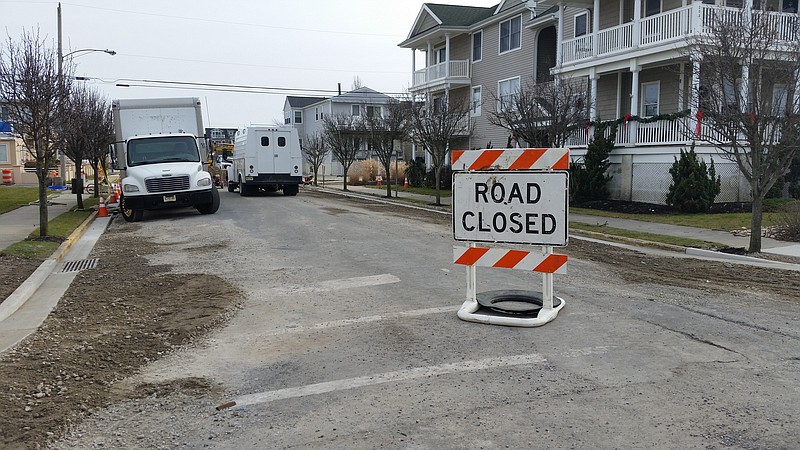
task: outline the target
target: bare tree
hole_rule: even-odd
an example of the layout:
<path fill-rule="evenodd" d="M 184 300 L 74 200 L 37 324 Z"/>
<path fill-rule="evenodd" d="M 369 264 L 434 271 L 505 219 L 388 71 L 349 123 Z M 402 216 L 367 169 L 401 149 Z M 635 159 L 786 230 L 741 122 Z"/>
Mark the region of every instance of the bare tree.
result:
<path fill-rule="evenodd" d="M 311 135 L 307 135 L 303 141 L 302 150 L 304 158 L 312 167 L 313 177 L 313 183 L 316 187 L 318 184 L 318 175 L 319 169 L 330 150 L 326 143 L 323 134 L 315 133 Z"/>
<path fill-rule="evenodd" d="M 82 161 L 88 158 L 91 152 L 92 140 L 102 126 L 103 115 L 102 110 L 105 102 L 97 92 L 88 88 L 82 84 L 74 84 L 71 89 L 65 103 L 64 127 L 60 134 L 64 148 L 64 154 L 70 158 L 76 165 L 76 177 L 79 173 Z M 83 209 L 83 201 L 82 192 L 77 192 L 77 205 L 79 209 Z"/>
<path fill-rule="evenodd" d="M 488 122 L 506 129 L 512 134 L 532 147 L 563 147 L 570 136 L 587 118 L 586 100 L 587 96 L 587 85 L 585 79 L 558 79 L 544 83 L 536 83 L 531 79 L 516 93 L 503 98 L 492 92 L 495 109 L 488 114 Z"/>
<path fill-rule="evenodd" d="M 96 102 L 91 103 L 90 114 L 92 123 L 97 125 L 89 130 L 88 141 L 88 152 L 87 157 L 95 175 L 94 182 L 94 197 L 98 197 L 100 192 L 100 186 L 98 174 L 102 173 L 107 173 L 106 168 L 107 161 L 110 155 L 110 146 L 115 141 L 115 137 L 111 109 L 105 98 L 98 98 Z"/>
<path fill-rule="evenodd" d="M 441 204 L 441 172 L 451 149 L 450 145 L 453 140 L 470 136 L 474 130 L 474 124 L 469 118 L 470 105 L 466 99 L 460 100 L 452 98 L 448 95 L 442 98 L 441 102 L 412 100 L 411 108 L 412 135 L 414 140 L 425 148 L 426 152 L 430 154 L 435 173 L 436 199 L 436 205 Z"/>
<path fill-rule="evenodd" d="M 375 114 L 366 117 L 365 124 L 373 151 L 374 151 L 388 176 L 392 159 L 397 157 L 395 151 L 395 141 L 401 141 L 408 138 L 411 126 L 410 117 L 410 105 L 393 99 L 387 106 L 385 114 Z M 386 197 L 391 197 L 391 182 L 387 182 L 386 187 Z"/>
<path fill-rule="evenodd" d="M 0 103 L 8 106 L 10 119 L 15 133 L 22 138 L 35 162 L 39 188 L 39 210 L 40 236 L 48 236 L 48 218 L 46 182 L 49 168 L 56 162 L 56 153 L 59 142 L 57 135 L 61 125 L 60 106 L 64 90 L 58 73 L 56 52 L 46 44 L 36 31 L 24 31 L 19 41 L 15 43 L 9 36 L 0 53 Z"/>
<path fill-rule="evenodd" d="M 356 159 L 359 150 L 366 139 L 366 134 L 363 122 L 359 117 L 355 117 L 344 114 L 337 114 L 332 116 L 328 115 L 324 117 L 323 121 L 324 139 L 330 147 L 334 157 L 342 164 L 344 171 L 343 189 L 348 191 L 347 184 L 347 178 L 349 169 Z"/>
<path fill-rule="evenodd" d="M 759 252 L 761 248 L 761 230 L 764 198 L 776 181 L 788 171 L 800 143 L 800 93 L 797 88 L 800 74 L 800 41 L 795 34 L 798 26 L 798 18 L 794 16 L 793 27 L 782 27 L 768 12 L 744 9 L 733 14 L 722 12 L 712 21 L 706 34 L 692 40 L 690 57 L 699 71 L 700 91 L 695 97 L 696 118 L 700 123 L 696 128 L 700 133 L 696 138 L 716 146 L 724 157 L 736 163 L 740 172 L 749 181 L 752 200 L 752 214 L 749 252 Z M 788 29 L 794 30 L 791 35 L 781 35 Z"/>

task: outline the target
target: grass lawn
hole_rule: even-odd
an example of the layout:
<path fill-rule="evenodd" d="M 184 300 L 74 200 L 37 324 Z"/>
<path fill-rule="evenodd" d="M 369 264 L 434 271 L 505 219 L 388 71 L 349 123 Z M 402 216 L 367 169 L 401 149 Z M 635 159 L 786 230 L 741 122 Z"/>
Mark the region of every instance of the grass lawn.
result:
<path fill-rule="evenodd" d="M 436 196 L 436 190 L 432 188 L 420 187 L 410 187 L 407 189 L 401 185 L 398 189 L 398 192 L 417 194 L 423 195 Z M 452 191 L 448 189 L 441 189 L 440 192 L 440 196 L 443 198 L 452 196 Z M 386 191 L 386 186 L 382 184 L 381 188 L 376 185 L 363 185 L 365 187 L 373 189 Z M 392 184 L 392 192 L 394 192 L 395 188 Z"/>
<path fill-rule="evenodd" d="M 570 213 L 577 214 L 583 214 L 604 217 L 623 218 L 648 222 L 687 226 L 718 230 L 731 230 L 745 228 L 749 229 L 752 215 L 748 213 L 691 214 L 676 213 L 672 214 L 631 214 L 593 209 L 577 208 L 569 208 Z M 765 212 L 763 216 L 762 226 L 768 226 L 780 224 L 780 213 L 772 212 Z"/>
<path fill-rule="evenodd" d="M 34 201 L 38 200 L 38 188 L 32 187 L 15 186 L 0 186 L 0 214 L 13 210 L 19 207 L 24 206 Z"/>
<path fill-rule="evenodd" d="M 84 199 L 84 210 L 80 211 L 73 209 L 57 216 L 48 222 L 48 238 L 45 240 L 39 240 L 40 231 L 38 227 L 30 234 L 28 239 L 13 244 L 1 252 L 4 254 L 34 259 L 45 259 L 51 256 L 65 239 L 87 218 L 91 215 L 92 211 L 87 208 L 98 204 L 98 199 L 90 197 Z"/>

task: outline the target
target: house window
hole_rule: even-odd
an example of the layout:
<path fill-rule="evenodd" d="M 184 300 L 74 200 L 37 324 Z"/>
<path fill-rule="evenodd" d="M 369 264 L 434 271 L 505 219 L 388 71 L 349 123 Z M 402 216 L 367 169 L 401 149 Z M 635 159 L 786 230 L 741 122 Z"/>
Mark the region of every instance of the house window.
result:
<path fill-rule="evenodd" d="M 661 10 L 661 0 L 645 0 L 645 16 L 648 17 L 655 15 L 660 14 Z"/>
<path fill-rule="evenodd" d="M 513 108 L 515 100 L 519 92 L 520 86 L 520 77 L 510 78 L 511 79 L 502 80 L 498 82 L 498 96 L 500 100 L 498 108 L 501 112 Z"/>
<path fill-rule="evenodd" d="M 588 34 L 589 30 L 589 19 L 588 12 L 582 12 L 584 13 L 577 14 L 574 19 L 574 37 L 579 37 Z"/>
<path fill-rule="evenodd" d="M 724 106 L 725 112 L 731 112 L 737 110 L 737 98 L 738 96 L 736 90 L 740 80 L 736 80 L 736 82 L 729 80 L 725 80 L 723 84 Z"/>
<path fill-rule="evenodd" d="M 788 86 L 781 84 L 777 84 L 773 87 L 772 106 L 772 111 L 773 115 L 778 116 L 783 116 L 786 112 L 788 97 Z"/>
<path fill-rule="evenodd" d="M 500 47 L 499 51 L 501 54 L 512 50 L 520 48 L 521 42 L 521 16 L 519 16 L 500 23 Z"/>
<path fill-rule="evenodd" d="M 651 117 L 659 114 L 660 82 L 642 83 L 642 112 L 645 117 Z"/>
<path fill-rule="evenodd" d="M 476 86 L 472 88 L 471 109 L 471 116 L 475 117 L 481 115 L 481 95 L 482 91 L 481 86 Z"/>
<path fill-rule="evenodd" d="M 301 124 L 303 123 L 302 116 L 302 111 L 295 111 L 294 114 L 294 122 L 297 124 Z"/>
<path fill-rule="evenodd" d="M 9 121 L 9 113 L 8 108 L 7 106 L 3 106 L 1 107 L 0 108 L 0 121 L 4 121 L 5 122 Z"/>
<path fill-rule="evenodd" d="M 480 31 L 473 34 L 472 51 L 472 62 L 476 62 L 482 60 L 482 32 Z"/>
<path fill-rule="evenodd" d="M 319 108 L 316 108 L 315 106 L 315 120 L 319 121 L 318 120 L 320 119 L 320 115 Z"/>
<path fill-rule="evenodd" d="M 433 113 L 438 115 L 439 114 L 443 112 L 443 102 L 444 98 L 442 97 L 436 97 L 434 98 L 433 99 Z"/>
<path fill-rule="evenodd" d="M 351 106 L 352 116 L 359 116 L 361 115 L 360 110 L 360 105 L 355 104 Z"/>
<path fill-rule="evenodd" d="M 382 115 L 382 110 L 380 106 L 366 106 L 366 111 L 367 117 L 381 117 Z"/>
<path fill-rule="evenodd" d="M 446 56 L 447 52 L 446 47 L 442 47 L 442 48 L 436 50 L 434 54 L 434 60 L 435 58 L 434 64 L 438 64 L 443 63 L 446 61 Z"/>
<path fill-rule="evenodd" d="M 11 162 L 10 161 L 8 149 L 8 145 L 6 144 L 0 144 L 0 162 L 5 163 Z"/>

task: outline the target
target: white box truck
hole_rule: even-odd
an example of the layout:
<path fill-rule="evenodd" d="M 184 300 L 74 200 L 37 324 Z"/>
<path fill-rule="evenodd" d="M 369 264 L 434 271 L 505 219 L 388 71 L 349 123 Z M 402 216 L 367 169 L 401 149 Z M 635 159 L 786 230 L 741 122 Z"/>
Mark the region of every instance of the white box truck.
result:
<path fill-rule="evenodd" d="M 282 190 L 284 195 L 292 196 L 297 194 L 303 181 L 302 172 L 302 154 L 297 129 L 293 127 L 283 126 L 250 126 L 237 131 L 235 139 L 232 164 L 228 169 L 228 192 L 234 192 L 238 187 L 240 195 L 245 196 L 262 191 L 273 191 Z"/>
<path fill-rule="evenodd" d="M 218 210 L 220 202 L 218 192 L 206 167 L 206 152 L 200 102 L 198 98 L 163 98 L 159 99 L 120 99 L 112 101 L 112 112 L 116 138 L 113 166 L 120 171 L 122 194 L 120 201 L 120 211 L 127 222 L 135 222 L 142 219 L 144 210 L 152 210 L 168 208 L 193 207 L 203 214 L 213 214 Z"/>

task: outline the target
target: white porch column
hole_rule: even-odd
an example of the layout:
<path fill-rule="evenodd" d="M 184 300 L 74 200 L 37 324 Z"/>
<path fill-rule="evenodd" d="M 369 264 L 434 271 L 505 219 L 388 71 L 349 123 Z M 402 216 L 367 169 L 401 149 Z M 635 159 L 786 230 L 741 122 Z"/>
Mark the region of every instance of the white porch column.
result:
<path fill-rule="evenodd" d="M 742 67 L 740 91 L 740 109 L 743 113 L 746 110 L 749 99 L 749 76 L 750 68 L 747 63 L 743 63 Z M 748 33 L 752 31 L 752 12 L 753 0 L 745 0 L 743 8 L 743 21 Z"/>
<path fill-rule="evenodd" d="M 413 87 L 416 83 L 416 57 L 415 50 L 416 49 L 412 48 L 412 75 L 411 86 Z"/>
<path fill-rule="evenodd" d="M 445 35 L 445 77 L 449 77 L 450 73 L 449 74 L 450 62 L 450 35 L 449 33 Z"/>
<path fill-rule="evenodd" d="M 563 61 L 562 50 L 562 43 L 564 39 L 564 15 L 565 5 L 559 4 L 557 16 L 557 32 L 556 43 L 557 41 L 556 56 L 557 65 L 560 69 Z"/>
<path fill-rule="evenodd" d="M 600 18 L 599 14 L 600 8 L 600 0 L 594 0 L 592 15 L 593 13 L 592 32 L 592 48 L 593 56 L 597 56 L 599 53 L 599 41 L 598 36 L 600 25 Z"/>
<path fill-rule="evenodd" d="M 638 47 L 641 42 L 641 19 L 642 15 L 641 10 L 641 0 L 637 0 L 633 2 L 634 4 L 634 11 L 633 15 L 634 23 L 632 33 L 632 41 L 634 47 Z"/>
<path fill-rule="evenodd" d="M 795 77 L 796 81 L 795 90 L 794 92 L 792 109 L 795 113 L 800 112 L 800 70 L 798 70 Z"/>
<path fill-rule="evenodd" d="M 690 90 L 690 115 L 689 119 L 690 127 L 690 133 L 696 133 L 697 127 L 697 113 L 699 109 L 700 100 L 699 96 L 700 92 L 700 72 L 702 59 L 702 55 L 698 54 L 692 64 L 692 76 Z"/>
<path fill-rule="evenodd" d="M 634 59 L 630 64 L 630 69 L 632 74 L 631 91 L 631 116 L 639 116 L 639 73 L 642 68 L 638 65 L 638 61 Z M 629 138 L 628 142 L 636 144 L 638 141 L 638 121 L 631 121 L 629 128 Z"/>
<path fill-rule="evenodd" d="M 597 102 L 598 80 L 599 76 L 598 75 L 595 67 L 591 67 L 589 73 L 590 84 L 591 88 L 589 103 L 589 117 L 591 121 L 597 120 Z"/>

